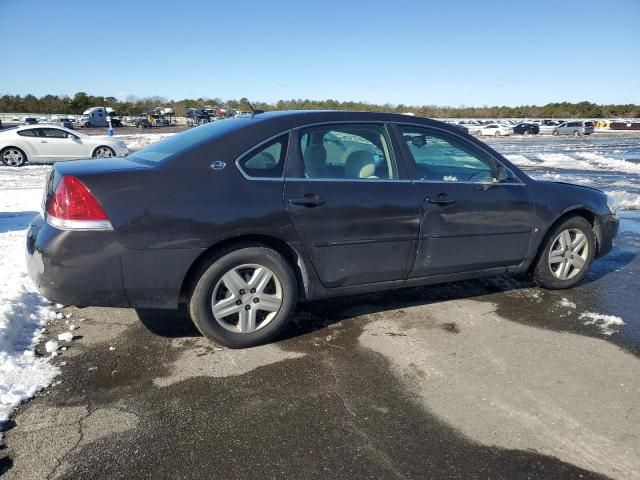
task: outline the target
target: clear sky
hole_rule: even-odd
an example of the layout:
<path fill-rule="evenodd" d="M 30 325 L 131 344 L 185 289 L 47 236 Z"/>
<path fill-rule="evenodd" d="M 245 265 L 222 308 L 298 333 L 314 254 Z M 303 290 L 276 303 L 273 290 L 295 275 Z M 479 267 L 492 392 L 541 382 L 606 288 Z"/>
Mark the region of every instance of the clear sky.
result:
<path fill-rule="evenodd" d="M 295 98 L 357 100 L 379 103 L 427 104 L 461 106 L 543 104 L 554 101 L 593 101 L 599 103 L 640 103 L 640 0 L 491 0 L 403 1 L 297 0 L 293 1 L 89 0 L 0 0 L 0 94 L 73 94 L 78 91 L 115 97 L 159 95 L 171 99 L 207 97 L 234 98 L 268 101 Z"/>

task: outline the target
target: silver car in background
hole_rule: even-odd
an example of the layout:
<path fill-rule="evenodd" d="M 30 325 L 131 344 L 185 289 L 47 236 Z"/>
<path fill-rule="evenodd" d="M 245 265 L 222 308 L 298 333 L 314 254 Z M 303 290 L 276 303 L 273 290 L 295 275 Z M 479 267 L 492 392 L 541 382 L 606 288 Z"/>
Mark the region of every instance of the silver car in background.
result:
<path fill-rule="evenodd" d="M 563 123 L 553 130 L 553 135 L 575 135 L 573 136 L 589 135 L 594 132 L 594 126 L 593 122 L 577 121 L 572 121 Z"/>

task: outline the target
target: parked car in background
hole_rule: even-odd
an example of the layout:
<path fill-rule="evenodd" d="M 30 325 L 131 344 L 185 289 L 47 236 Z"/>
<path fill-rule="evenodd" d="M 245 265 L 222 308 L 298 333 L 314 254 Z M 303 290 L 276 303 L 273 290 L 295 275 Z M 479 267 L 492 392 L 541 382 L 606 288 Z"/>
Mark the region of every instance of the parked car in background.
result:
<path fill-rule="evenodd" d="M 57 125 L 40 124 L 36 127 L 32 126 L 23 126 L 0 132 L 0 159 L 4 165 L 18 167 L 23 165 L 27 162 L 34 163 L 46 163 L 93 157 L 105 157 L 124 156 L 128 154 L 127 146 L 122 140 L 85 135 Z"/>
<path fill-rule="evenodd" d="M 594 259 L 609 252 L 619 224 L 605 193 L 592 188 L 532 179 L 489 146 L 453 126 L 423 118 L 372 112 L 320 111 L 279 111 L 221 120 L 182 132 L 137 152 L 127 158 L 55 163 L 46 185 L 42 215 L 35 218 L 28 230 L 26 243 L 28 272 L 48 300 L 68 305 L 174 309 L 185 303 L 196 327 L 207 337 L 229 347 L 246 347 L 270 341 L 282 331 L 299 300 L 308 301 L 356 293 L 450 281 L 496 274 L 532 272 L 537 284 L 550 289 L 571 288 L 583 279 Z"/>
<path fill-rule="evenodd" d="M 24 117 L 23 120 L 23 124 L 30 125 L 36 124 L 39 123 L 38 119 L 34 117 Z"/>
<path fill-rule="evenodd" d="M 152 126 L 151 122 L 149 122 L 148 118 L 144 117 L 138 117 L 140 118 L 136 118 L 135 123 L 136 128 L 152 128 Z"/>
<path fill-rule="evenodd" d="M 594 132 L 594 126 L 593 122 L 577 121 L 573 121 L 569 122 L 566 122 L 556 127 L 553 131 L 553 135 L 575 135 L 573 136 L 589 135 Z"/>
<path fill-rule="evenodd" d="M 466 133 L 469 133 L 469 129 L 468 127 L 460 123 L 456 123 L 458 124 L 453 124 L 453 126 Z"/>
<path fill-rule="evenodd" d="M 72 129 L 73 130 L 75 125 L 73 120 L 69 118 L 59 118 L 56 124 L 60 126 L 64 127 L 68 129 Z"/>
<path fill-rule="evenodd" d="M 523 123 L 516 124 L 513 128 L 514 135 L 515 134 L 527 135 L 532 134 L 538 134 L 540 131 L 540 126 L 532 123 Z"/>
<path fill-rule="evenodd" d="M 548 135 L 553 134 L 554 130 L 563 122 L 549 121 L 544 121 L 539 127 L 539 134 L 546 134 Z"/>
<path fill-rule="evenodd" d="M 513 128 L 509 127 L 505 125 L 501 125 L 493 123 L 486 125 L 479 129 L 479 134 L 483 136 L 507 136 L 513 134 Z"/>

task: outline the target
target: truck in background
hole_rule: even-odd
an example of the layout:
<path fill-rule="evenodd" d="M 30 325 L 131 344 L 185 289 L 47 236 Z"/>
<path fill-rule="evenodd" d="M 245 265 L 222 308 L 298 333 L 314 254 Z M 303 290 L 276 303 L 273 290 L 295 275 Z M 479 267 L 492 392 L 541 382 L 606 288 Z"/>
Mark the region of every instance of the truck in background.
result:
<path fill-rule="evenodd" d="M 115 111 L 109 107 L 93 107 L 84 111 L 79 121 L 79 125 L 87 128 L 96 127 L 108 127 L 109 125 L 107 117 L 109 116 L 111 120 L 111 125 L 114 127 L 118 127 L 122 126 L 122 122 L 120 118 L 116 116 Z"/>

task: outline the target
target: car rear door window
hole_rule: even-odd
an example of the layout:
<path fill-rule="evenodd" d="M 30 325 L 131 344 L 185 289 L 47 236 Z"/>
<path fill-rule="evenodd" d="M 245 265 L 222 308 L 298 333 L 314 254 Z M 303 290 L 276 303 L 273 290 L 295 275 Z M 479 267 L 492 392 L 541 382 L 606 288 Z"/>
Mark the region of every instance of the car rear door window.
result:
<path fill-rule="evenodd" d="M 35 129 L 25 129 L 27 130 L 22 130 L 17 132 L 18 135 L 23 136 L 33 137 L 37 136 L 35 131 L 33 130 Z"/>
<path fill-rule="evenodd" d="M 397 165 L 393 156 L 385 126 L 377 124 L 341 124 L 339 125 L 325 125 L 305 129 L 300 132 L 300 149 L 304 166 L 304 177 L 311 179 L 335 179 L 366 180 L 370 181 L 398 179 Z"/>
<path fill-rule="evenodd" d="M 284 164 L 287 152 L 288 138 L 288 134 L 286 134 L 258 147 L 242 157 L 238 161 L 239 168 L 249 177 L 268 178 L 279 178 L 283 176 Z"/>
<path fill-rule="evenodd" d="M 419 127 L 407 126 L 400 126 L 401 135 L 414 162 L 417 170 L 418 179 L 427 181 L 440 182 L 458 182 L 485 183 L 493 180 L 492 161 L 488 155 L 453 135 Z"/>

